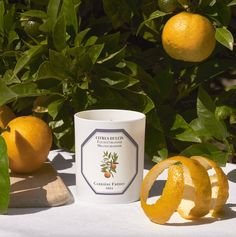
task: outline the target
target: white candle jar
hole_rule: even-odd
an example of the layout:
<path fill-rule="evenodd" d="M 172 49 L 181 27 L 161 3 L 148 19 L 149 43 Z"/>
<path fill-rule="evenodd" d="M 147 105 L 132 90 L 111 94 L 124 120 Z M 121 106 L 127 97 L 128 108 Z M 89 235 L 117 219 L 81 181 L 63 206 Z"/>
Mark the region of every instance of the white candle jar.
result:
<path fill-rule="evenodd" d="M 139 200 L 141 183 L 143 178 L 144 154 L 145 126 L 145 115 L 139 112 L 124 110 L 114 110 L 110 109 L 106 110 L 89 110 L 76 113 L 74 117 L 75 123 L 75 142 L 76 164 L 76 187 L 78 196 L 78 200 L 99 203 L 128 203 Z"/>

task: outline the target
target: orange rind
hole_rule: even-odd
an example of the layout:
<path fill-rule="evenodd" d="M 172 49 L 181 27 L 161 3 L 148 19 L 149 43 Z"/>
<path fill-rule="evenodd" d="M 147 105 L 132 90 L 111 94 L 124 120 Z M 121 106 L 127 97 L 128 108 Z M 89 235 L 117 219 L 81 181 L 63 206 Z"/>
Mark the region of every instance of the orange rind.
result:
<path fill-rule="evenodd" d="M 146 176 L 143 181 L 141 191 L 141 205 L 144 211 L 151 221 L 156 222 L 154 223 L 162 224 L 166 223 L 175 211 L 179 205 L 181 201 L 183 193 L 184 188 L 184 184 L 183 171 L 181 166 L 172 166 L 177 162 L 174 160 L 166 160 L 161 162 L 154 166 Z M 147 204 L 148 196 L 152 186 L 156 179 L 163 171 L 170 167 L 176 167 L 172 169 L 171 168 L 168 174 L 168 179 L 167 181 L 161 197 L 153 204 Z"/>
<path fill-rule="evenodd" d="M 211 199 L 210 212 L 212 216 L 217 216 L 221 211 L 228 198 L 229 194 L 228 192 L 229 188 L 227 176 L 226 176 L 221 168 L 213 161 L 201 156 L 192 156 L 191 159 L 193 159 L 197 161 L 207 169 L 213 169 L 215 173 L 216 174 L 211 175 L 210 177 L 212 193 Z"/>
<path fill-rule="evenodd" d="M 210 212 L 214 216 L 221 210 L 228 197 L 228 183 L 227 178 L 221 168 L 214 162 L 203 157 L 195 156 L 191 157 L 191 159 L 183 156 L 175 156 L 162 161 L 154 166 L 145 177 L 142 183 L 141 192 L 141 205 L 145 213 L 151 221 L 160 224 L 165 224 L 176 210 L 183 218 L 192 220 L 200 218 L 204 216 Z M 154 204 L 148 204 L 147 201 L 151 188 L 158 177 L 165 169 L 168 169 L 168 177 L 161 196 Z M 212 176 L 209 176 L 207 170 L 213 168 L 216 174 Z"/>
<path fill-rule="evenodd" d="M 205 168 L 198 162 L 194 160 L 190 160 L 189 158 L 177 156 L 169 159 L 178 160 L 183 165 L 184 175 L 184 190 L 182 200 L 177 210 L 182 217 L 186 219 L 195 219 L 201 217 L 205 215 L 209 212 L 210 208 L 211 198 L 211 185 L 209 177 Z"/>

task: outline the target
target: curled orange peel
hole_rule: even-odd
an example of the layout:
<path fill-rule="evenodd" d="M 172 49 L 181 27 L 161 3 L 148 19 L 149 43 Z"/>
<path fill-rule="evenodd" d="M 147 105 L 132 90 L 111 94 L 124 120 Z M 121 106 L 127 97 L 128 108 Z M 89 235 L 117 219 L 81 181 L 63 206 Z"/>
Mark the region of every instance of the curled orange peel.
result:
<path fill-rule="evenodd" d="M 202 157 L 191 157 L 192 159 L 182 156 L 175 156 L 160 162 L 153 167 L 144 178 L 141 189 L 141 205 L 145 213 L 149 218 L 152 221 L 159 224 L 163 224 L 167 222 L 175 211 L 176 210 L 184 219 L 196 219 L 206 215 L 211 210 L 212 214 L 219 212 L 226 201 L 228 196 L 228 189 L 224 187 L 228 187 L 228 182 L 224 173 L 214 162 Z M 157 178 L 166 169 L 168 169 L 168 177 L 161 196 L 154 204 L 148 204 L 147 201 L 152 186 Z M 217 192 L 213 185 L 213 178 L 208 176 L 207 169 L 212 168 L 215 170 L 218 179 Z"/>
<path fill-rule="evenodd" d="M 171 216 L 175 211 L 179 205 L 181 201 L 184 188 L 184 183 L 182 167 L 180 166 L 173 166 L 176 168 L 170 172 L 169 172 L 167 181 L 165 186 L 161 197 L 153 204 L 147 204 L 148 196 L 152 186 L 158 176 L 166 169 L 178 162 L 170 159 L 163 161 L 154 166 L 146 176 L 143 181 L 141 189 L 141 205 L 145 213 L 149 218 L 152 221 L 159 224 L 163 224 L 167 222 Z"/>
<path fill-rule="evenodd" d="M 185 157 L 181 157 L 177 160 L 182 163 L 184 171 L 184 190 L 182 199 L 180 204 L 177 210 L 182 217 L 186 219 L 195 219 L 201 217 L 205 215 L 209 212 L 211 199 L 211 185 L 209 177 L 207 172 L 205 168 L 198 162 Z M 175 157 L 169 159 L 176 159 Z"/>
<path fill-rule="evenodd" d="M 217 216 L 221 211 L 228 198 L 229 194 L 229 188 L 228 181 L 227 177 L 221 168 L 213 161 L 201 156 L 192 156 L 191 159 L 193 159 L 197 161 L 207 169 L 213 169 L 215 173 L 216 174 L 211 175 L 210 177 L 212 193 L 211 199 L 210 212 L 212 216 Z"/>

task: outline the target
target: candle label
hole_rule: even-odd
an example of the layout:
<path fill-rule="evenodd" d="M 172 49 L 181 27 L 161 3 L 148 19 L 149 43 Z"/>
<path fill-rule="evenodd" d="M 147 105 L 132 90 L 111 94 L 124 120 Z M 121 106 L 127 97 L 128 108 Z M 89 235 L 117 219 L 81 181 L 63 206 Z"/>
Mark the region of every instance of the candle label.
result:
<path fill-rule="evenodd" d="M 132 137 L 123 129 L 95 129 L 84 141 L 81 146 L 81 171 L 84 178 L 90 187 L 96 194 L 111 195 L 117 194 L 118 195 L 124 194 L 127 189 L 129 188 L 136 176 L 138 171 L 138 145 Z"/>

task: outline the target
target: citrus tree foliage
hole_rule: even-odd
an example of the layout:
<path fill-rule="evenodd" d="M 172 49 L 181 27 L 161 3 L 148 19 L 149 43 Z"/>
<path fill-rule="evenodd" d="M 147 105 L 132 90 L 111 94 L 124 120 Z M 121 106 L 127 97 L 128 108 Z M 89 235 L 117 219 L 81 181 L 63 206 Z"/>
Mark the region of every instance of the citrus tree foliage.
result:
<path fill-rule="evenodd" d="M 10 0 L 0 1 L 0 105 L 9 104 L 18 115 L 34 113 L 41 117 L 48 122 L 54 133 L 54 146 L 72 150 L 74 145 L 73 124 L 73 114 L 78 111 L 97 108 L 115 108 L 141 111 L 147 115 L 146 144 L 146 154 L 155 161 L 166 158 L 170 153 L 192 155 L 204 155 L 224 164 L 227 159 L 234 154 L 236 113 L 235 99 L 235 86 L 223 86 L 216 83 L 220 77 L 228 79 L 233 78 L 235 74 L 236 65 L 233 36 L 235 32 L 230 22 L 235 19 L 234 5 L 236 1 L 179 1 L 178 6 L 174 12 L 164 12 L 159 8 L 157 0 Z M 184 10 L 197 12 L 208 17 L 213 23 L 216 29 L 216 37 L 218 44 L 212 56 L 201 63 L 187 63 L 174 60 L 168 57 L 162 48 L 161 37 L 162 28 L 167 20 L 174 14 Z"/>
<path fill-rule="evenodd" d="M 0 135 L 0 214 L 4 214 L 7 213 L 7 209 L 9 204 L 10 196 L 10 180 L 8 170 L 8 164 L 7 147 L 5 142 L 3 138 Z"/>

